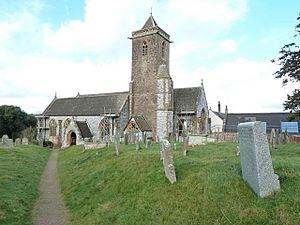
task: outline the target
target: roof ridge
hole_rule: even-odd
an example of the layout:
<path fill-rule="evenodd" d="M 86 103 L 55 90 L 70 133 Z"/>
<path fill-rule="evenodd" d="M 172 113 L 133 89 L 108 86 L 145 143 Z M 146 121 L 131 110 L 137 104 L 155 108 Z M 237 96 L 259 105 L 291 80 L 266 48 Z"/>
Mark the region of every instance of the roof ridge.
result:
<path fill-rule="evenodd" d="M 87 94 L 80 95 L 82 94 L 80 94 L 75 97 L 76 98 L 91 97 L 95 97 L 106 96 L 119 95 L 123 94 L 127 94 L 130 92 L 126 91 L 121 91 L 123 92 L 119 92 L 103 93 Z"/>

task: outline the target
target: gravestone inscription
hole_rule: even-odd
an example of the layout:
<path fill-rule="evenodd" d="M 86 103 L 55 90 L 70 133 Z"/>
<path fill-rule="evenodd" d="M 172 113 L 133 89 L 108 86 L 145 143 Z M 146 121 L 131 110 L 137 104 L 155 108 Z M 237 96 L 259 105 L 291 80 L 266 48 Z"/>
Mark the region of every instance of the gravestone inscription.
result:
<path fill-rule="evenodd" d="M 280 191 L 280 186 L 278 176 L 274 173 L 267 137 L 265 132 L 263 122 L 258 121 L 252 122 L 242 123 L 238 125 L 239 142 L 240 152 L 240 156 L 242 169 L 242 173 L 243 179 L 247 182 L 257 195 L 261 197 L 265 197 L 271 194 L 276 191 Z"/>

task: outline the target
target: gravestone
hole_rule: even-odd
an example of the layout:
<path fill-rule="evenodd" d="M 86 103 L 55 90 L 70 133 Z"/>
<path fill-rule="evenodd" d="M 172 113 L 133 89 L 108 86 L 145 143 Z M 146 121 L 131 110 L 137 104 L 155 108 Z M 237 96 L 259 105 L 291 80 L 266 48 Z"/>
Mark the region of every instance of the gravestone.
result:
<path fill-rule="evenodd" d="M 161 144 L 161 154 L 163 162 L 165 173 L 166 176 L 172 184 L 175 182 L 176 182 L 176 177 L 175 168 L 173 160 L 172 150 L 171 149 L 171 145 L 168 140 L 164 139 L 162 139 Z"/>
<path fill-rule="evenodd" d="M 15 139 L 15 145 L 21 145 L 22 141 L 20 138 L 16 138 L 18 139 Z"/>
<path fill-rule="evenodd" d="M 135 135 L 135 141 L 136 151 L 139 151 L 141 148 L 139 137 L 139 135 L 137 132 Z"/>
<path fill-rule="evenodd" d="M 189 135 L 186 135 L 183 140 L 184 144 L 183 142 L 183 155 L 186 156 L 188 152 L 188 147 L 189 139 Z"/>
<path fill-rule="evenodd" d="M 151 145 L 151 139 L 146 139 L 146 148 L 148 149 Z"/>
<path fill-rule="evenodd" d="M 128 145 L 128 135 L 129 134 L 125 133 L 124 138 L 124 144 L 127 145 Z"/>
<path fill-rule="evenodd" d="M 2 138 L 2 143 L 4 146 L 9 138 L 8 135 L 3 135 Z"/>
<path fill-rule="evenodd" d="M 24 145 L 28 145 L 28 138 L 22 138 L 22 144 Z"/>
<path fill-rule="evenodd" d="M 273 129 L 271 129 L 270 139 L 270 143 L 272 148 L 276 148 L 276 142 L 275 144 L 276 135 L 274 127 Z"/>
<path fill-rule="evenodd" d="M 271 194 L 275 191 L 280 191 L 280 186 L 278 176 L 274 172 L 266 134 L 264 130 L 264 125 L 259 121 L 253 122 L 242 123 L 238 125 L 239 142 L 240 152 L 240 156 L 242 169 L 242 173 L 243 179 L 247 182 L 257 195 L 261 197 L 265 197 Z"/>
<path fill-rule="evenodd" d="M 115 135 L 114 139 L 116 152 L 116 155 L 119 155 L 120 153 L 120 136 L 119 135 Z"/>

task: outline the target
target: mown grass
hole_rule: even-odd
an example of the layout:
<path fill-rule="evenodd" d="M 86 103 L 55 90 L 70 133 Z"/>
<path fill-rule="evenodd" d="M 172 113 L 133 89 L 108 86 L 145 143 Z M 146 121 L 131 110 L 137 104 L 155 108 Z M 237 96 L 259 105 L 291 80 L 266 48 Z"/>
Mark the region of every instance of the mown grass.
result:
<path fill-rule="evenodd" d="M 274 170 L 280 177 L 281 191 L 266 198 L 259 198 L 242 179 L 241 174 L 240 158 L 234 154 L 235 144 L 211 144 L 192 148 L 185 158 L 179 145 L 174 151 L 174 159 L 177 176 L 177 182 L 171 185 L 164 175 L 162 163 L 159 159 L 159 145 L 154 145 L 149 149 L 143 149 L 139 152 L 135 152 L 135 146 L 129 146 L 122 145 L 122 152 L 121 156 L 116 156 L 113 145 L 107 149 L 100 149 L 83 152 L 81 146 L 72 147 L 59 153 L 59 171 L 62 188 L 67 206 L 71 213 L 71 224 L 85 224 L 90 225 L 97 224 L 144 225 L 209 224 L 300 224 L 300 145 L 282 145 L 272 152 Z"/>
<path fill-rule="evenodd" d="M 31 211 L 33 208 L 35 201 L 38 196 L 38 187 L 41 175 L 43 171 L 49 155 L 50 151 L 44 148 L 32 145 L 25 145 L 12 148 L 0 148 L 0 225 L 23 225 L 32 224 L 31 215 Z"/>

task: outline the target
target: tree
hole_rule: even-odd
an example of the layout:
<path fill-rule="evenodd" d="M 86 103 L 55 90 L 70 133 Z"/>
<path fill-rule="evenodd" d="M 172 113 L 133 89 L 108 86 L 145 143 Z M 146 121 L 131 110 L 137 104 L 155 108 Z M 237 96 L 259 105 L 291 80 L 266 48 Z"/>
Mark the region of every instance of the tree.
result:
<path fill-rule="evenodd" d="M 20 136 L 22 131 L 28 127 L 36 127 L 37 121 L 35 117 L 21 110 L 21 108 L 16 106 L 3 105 L 1 106 L 0 107 L 0 137 L 1 137 L 5 134 L 6 134 L 11 138 L 15 139 Z"/>
<path fill-rule="evenodd" d="M 277 78 L 282 79 L 282 85 L 286 85 L 290 82 L 300 82 L 300 51 L 299 46 L 295 43 L 291 43 L 282 47 L 279 53 L 281 55 L 276 59 L 270 60 L 274 63 L 278 63 L 280 65 L 280 69 L 274 73 L 276 79 Z M 285 110 L 289 110 L 295 113 L 300 118 L 300 88 L 295 89 L 291 95 L 287 95 L 287 100 L 283 104 Z M 300 34 L 300 22 L 295 28 L 296 34 L 293 36 L 298 38 Z M 300 13 L 298 19 L 296 20 L 300 21 Z"/>

